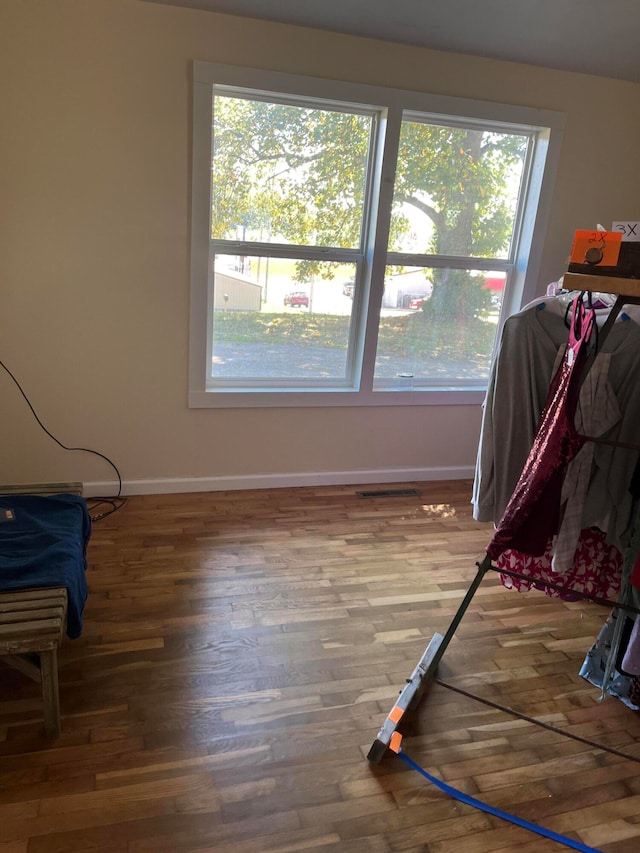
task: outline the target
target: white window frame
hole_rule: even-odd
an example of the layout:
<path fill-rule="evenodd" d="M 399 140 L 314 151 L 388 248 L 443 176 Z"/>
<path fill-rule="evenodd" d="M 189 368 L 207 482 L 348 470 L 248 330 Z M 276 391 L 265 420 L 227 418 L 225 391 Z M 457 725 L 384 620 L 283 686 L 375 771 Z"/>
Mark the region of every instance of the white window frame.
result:
<path fill-rule="evenodd" d="M 566 115 L 560 112 L 366 85 L 197 61 L 193 63 L 193 126 L 189 407 L 195 408 L 220 407 L 277 407 L 466 404 L 482 403 L 486 388 L 456 382 L 447 387 L 393 388 L 373 390 L 379 315 L 387 263 L 426 266 L 460 265 L 460 259 L 386 252 L 401 124 L 412 112 L 450 122 L 489 124 L 495 129 L 504 124 L 506 132 L 521 132 L 533 135 L 526 187 L 512 253 L 503 263 L 478 258 L 464 259 L 464 266 L 507 273 L 500 322 L 536 295 L 542 247 L 552 197 Z M 362 285 L 353 310 L 360 313 L 354 324 L 360 329 L 354 348 L 355 360 L 362 369 L 351 384 L 327 388 L 305 382 L 278 388 L 243 386 L 240 382 L 213 387 L 207 380 L 207 363 L 210 359 L 213 306 L 209 283 L 210 224 L 211 208 L 212 95 L 214 84 L 255 91 L 259 96 L 270 92 L 308 98 L 313 102 L 361 105 L 378 111 L 376 156 L 370 166 L 375 176 L 369 205 L 372 226 L 365 235 L 361 256 L 356 259 Z M 260 245 L 238 243 L 239 254 L 255 254 Z"/>

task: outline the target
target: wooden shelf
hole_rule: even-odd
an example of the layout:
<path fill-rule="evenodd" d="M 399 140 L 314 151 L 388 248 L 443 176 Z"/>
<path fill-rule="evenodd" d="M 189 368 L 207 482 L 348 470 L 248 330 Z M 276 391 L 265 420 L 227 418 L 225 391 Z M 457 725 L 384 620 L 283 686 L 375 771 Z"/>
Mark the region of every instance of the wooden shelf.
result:
<path fill-rule="evenodd" d="M 640 297 L 640 279 L 634 279 L 566 272 L 563 278 L 563 286 L 567 289 L 571 290 L 609 293 L 632 297 Z"/>

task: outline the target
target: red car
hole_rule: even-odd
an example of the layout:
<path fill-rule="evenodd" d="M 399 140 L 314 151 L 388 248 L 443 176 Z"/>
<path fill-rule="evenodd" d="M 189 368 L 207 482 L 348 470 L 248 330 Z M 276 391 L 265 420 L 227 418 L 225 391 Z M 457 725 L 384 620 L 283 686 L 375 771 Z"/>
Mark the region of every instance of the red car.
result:
<path fill-rule="evenodd" d="M 306 293 L 299 291 L 285 295 L 284 300 L 284 305 L 292 307 L 309 307 L 309 297 Z"/>
<path fill-rule="evenodd" d="M 408 307 L 412 309 L 418 309 L 422 307 L 429 299 L 424 297 L 419 297 L 409 301 Z"/>

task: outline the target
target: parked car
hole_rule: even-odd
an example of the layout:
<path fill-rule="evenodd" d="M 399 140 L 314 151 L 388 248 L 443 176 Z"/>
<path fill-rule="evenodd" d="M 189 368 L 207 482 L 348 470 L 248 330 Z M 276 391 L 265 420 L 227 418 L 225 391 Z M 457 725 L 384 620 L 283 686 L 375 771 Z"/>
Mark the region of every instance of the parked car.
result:
<path fill-rule="evenodd" d="M 284 305 L 292 307 L 309 307 L 309 297 L 305 292 L 299 291 L 295 291 L 285 295 L 284 300 Z"/>
<path fill-rule="evenodd" d="M 407 306 L 412 309 L 420 309 L 429 299 L 424 297 L 415 298 L 410 300 Z"/>

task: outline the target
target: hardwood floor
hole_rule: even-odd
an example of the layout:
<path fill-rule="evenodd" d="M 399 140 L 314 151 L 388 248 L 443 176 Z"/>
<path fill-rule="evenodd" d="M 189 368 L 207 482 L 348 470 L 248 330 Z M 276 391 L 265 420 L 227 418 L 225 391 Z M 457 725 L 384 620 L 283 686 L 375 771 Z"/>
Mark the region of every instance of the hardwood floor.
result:
<path fill-rule="evenodd" d="M 471 520 L 469 482 L 399 484 L 418 489 L 418 496 L 361 498 L 357 486 L 134 497 L 115 515 L 95 523 L 89 550 L 89 595 L 82 638 L 64 643 L 60 651 L 61 736 L 54 742 L 43 737 L 39 687 L 0 663 L 0 853 L 283 853 L 290 851 L 474 853 L 545 853 L 567 848 L 449 798 L 389 751 L 376 767 L 364 759 L 379 728 L 434 632 L 445 633 L 489 540 L 489 526 Z M 418 708 L 404 742 L 407 755 L 432 774 L 478 798 L 608 853 L 640 850 L 640 764 L 539 727 L 435 683 Z M 640 759 L 640 717 L 613 698 L 600 702 L 599 691 L 579 677 L 578 670 L 607 613 L 602 607 L 504 590 L 494 572 L 484 580 L 441 663 L 438 677 L 459 687 Z"/>

